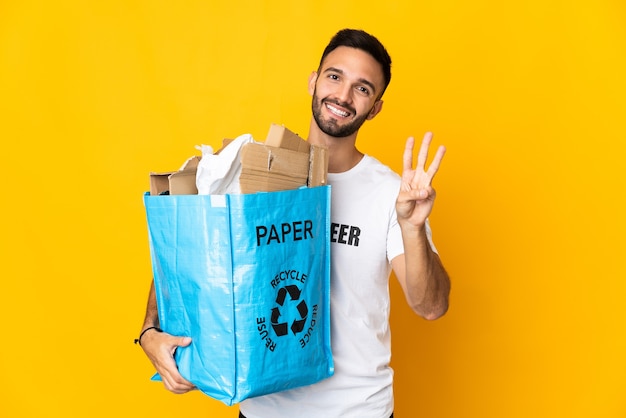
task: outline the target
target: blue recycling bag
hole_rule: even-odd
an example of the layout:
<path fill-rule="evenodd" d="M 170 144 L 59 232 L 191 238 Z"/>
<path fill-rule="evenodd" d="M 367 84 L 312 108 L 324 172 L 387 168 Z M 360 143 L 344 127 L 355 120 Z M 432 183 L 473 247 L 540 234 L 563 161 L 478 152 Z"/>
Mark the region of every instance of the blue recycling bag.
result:
<path fill-rule="evenodd" d="M 277 192 L 235 195 L 198 195 L 144 196 L 148 227 L 151 258 L 160 324 L 163 330 L 174 335 L 192 337 L 192 345 L 176 349 L 175 358 L 181 375 L 205 394 L 230 405 L 249 398 L 315 383 L 332 375 L 334 370 L 330 342 L 330 238 L 330 185 Z"/>

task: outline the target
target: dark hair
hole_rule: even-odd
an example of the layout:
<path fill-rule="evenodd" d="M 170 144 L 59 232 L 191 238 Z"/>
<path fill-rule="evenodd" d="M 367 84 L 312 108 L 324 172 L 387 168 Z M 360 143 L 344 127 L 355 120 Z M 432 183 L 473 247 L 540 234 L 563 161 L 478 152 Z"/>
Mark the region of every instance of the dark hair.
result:
<path fill-rule="evenodd" d="M 389 84 L 391 79 L 391 58 L 384 46 L 377 38 L 362 30 L 350 29 L 342 29 L 334 35 L 325 49 L 320 60 L 319 69 L 321 69 L 323 62 L 327 55 L 340 46 L 344 46 L 359 49 L 368 53 L 381 65 L 384 79 L 384 85 L 380 98 Z"/>

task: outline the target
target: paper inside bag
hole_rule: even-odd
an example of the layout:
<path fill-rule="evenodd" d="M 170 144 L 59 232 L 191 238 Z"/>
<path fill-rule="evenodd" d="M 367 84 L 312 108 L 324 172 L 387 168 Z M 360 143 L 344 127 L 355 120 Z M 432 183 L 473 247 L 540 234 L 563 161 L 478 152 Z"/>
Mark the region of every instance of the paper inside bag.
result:
<path fill-rule="evenodd" d="M 210 146 L 202 145 L 202 157 L 198 165 L 196 175 L 196 186 L 200 195 L 215 194 L 240 194 L 239 176 L 241 172 L 241 166 L 240 155 L 242 146 L 248 143 L 255 142 L 250 134 L 245 134 L 238 137 L 224 147 L 218 154 L 214 154 L 213 150 Z"/>

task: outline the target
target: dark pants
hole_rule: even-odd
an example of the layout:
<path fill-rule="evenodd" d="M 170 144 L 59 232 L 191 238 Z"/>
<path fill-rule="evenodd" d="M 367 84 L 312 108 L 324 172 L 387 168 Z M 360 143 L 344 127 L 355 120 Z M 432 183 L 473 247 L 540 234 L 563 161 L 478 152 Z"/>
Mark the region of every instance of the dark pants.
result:
<path fill-rule="evenodd" d="M 240 411 L 239 416 L 239 418 L 246 418 Z M 393 418 L 393 412 L 390 417 L 391 418 Z"/>

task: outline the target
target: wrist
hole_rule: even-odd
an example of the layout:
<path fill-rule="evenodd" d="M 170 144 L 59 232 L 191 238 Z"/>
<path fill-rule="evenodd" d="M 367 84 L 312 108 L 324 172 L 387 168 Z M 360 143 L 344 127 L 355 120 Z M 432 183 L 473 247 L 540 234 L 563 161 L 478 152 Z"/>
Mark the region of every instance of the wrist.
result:
<path fill-rule="evenodd" d="M 398 219 L 398 223 L 403 233 L 416 234 L 426 234 L 426 224 L 425 222 L 417 224 L 411 222 L 407 220 Z"/>
<path fill-rule="evenodd" d="M 139 337 L 134 340 L 135 345 L 136 344 L 139 344 L 141 347 L 141 340 L 144 335 L 145 334 L 150 331 L 161 332 L 163 332 L 164 331 L 160 328 L 156 326 L 151 326 L 146 328 L 140 333 Z"/>

